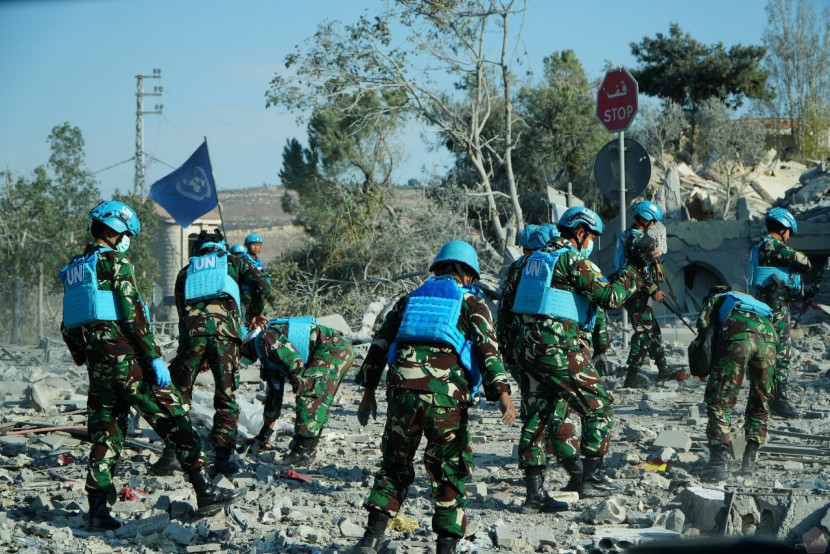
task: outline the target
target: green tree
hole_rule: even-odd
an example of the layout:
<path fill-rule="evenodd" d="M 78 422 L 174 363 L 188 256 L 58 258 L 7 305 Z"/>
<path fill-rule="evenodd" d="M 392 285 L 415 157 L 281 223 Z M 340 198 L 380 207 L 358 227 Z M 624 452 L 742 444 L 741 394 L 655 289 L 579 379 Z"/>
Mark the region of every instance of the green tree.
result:
<path fill-rule="evenodd" d="M 294 72 L 290 75 L 276 75 L 266 96 L 268 106 L 280 106 L 299 113 L 309 113 L 320 107 L 350 108 L 349 98 L 357 104 L 366 95 L 381 100 L 362 112 L 353 123 L 355 129 L 370 129 L 377 120 L 395 112 L 403 119 L 418 121 L 432 127 L 466 151 L 477 176 L 476 191 L 487 198 L 492 235 L 498 243 L 504 244 L 506 236 L 502 217 L 516 217 L 521 226 L 522 217 L 512 167 L 515 144 L 511 62 L 516 37 L 511 34 L 510 21 L 523 12 L 524 2 L 517 0 L 455 0 L 451 2 L 436 2 L 428 0 L 398 0 L 388 4 L 388 9 L 374 17 L 363 16 L 355 24 L 345 25 L 328 21 L 321 24 L 314 36 L 286 58 L 286 68 Z M 506 214 L 497 207 L 491 178 L 496 167 L 504 167 L 507 178 L 510 213 Z M 491 109 L 498 98 L 503 103 L 498 141 L 486 140 L 482 133 L 493 114 Z M 439 85 L 448 75 L 462 91 L 458 93 Z M 393 40 L 392 28 L 403 33 Z M 458 100 L 463 100 L 465 110 L 459 110 Z"/>
<path fill-rule="evenodd" d="M 522 153 L 515 162 L 517 179 L 522 185 L 522 189 L 544 193 L 547 186 L 573 184 L 574 193 L 602 213 L 608 202 L 599 192 L 592 179 L 594 157 L 608 137 L 597 122 L 595 115 L 595 92 L 587 77 L 580 61 L 571 49 L 554 53 L 544 59 L 544 71 L 542 84 L 522 86 L 517 99 L 517 110 L 522 118 L 520 140 L 516 150 Z"/>
<path fill-rule="evenodd" d="M 796 153 L 807 158 L 823 159 L 828 153 L 827 136 L 830 126 L 830 7 L 819 11 L 811 0 L 770 0 L 766 7 L 768 19 L 763 39 L 768 51 L 763 67 L 770 73 L 770 80 L 777 93 L 776 97 L 767 112 L 774 117 L 786 117 L 791 120 Z"/>
<path fill-rule="evenodd" d="M 4 282 L 10 285 L 4 292 L 10 300 L 11 312 L 10 342 L 22 341 L 23 298 L 26 291 L 37 290 L 42 271 L 44 285 L 55 291 L 60 290 L 61 284 L 55 277 L 62 266 L 66 264 L 72 254 L 81 252 L 88 237 L 85 232 L 88 212 L 101 198 L 93 177 L 84 164 L 84 143 L 80 130 L 65 123 L 54 128 L 49 136 L 51 155 L 47 165 L 35 167 L 31 178 L 4 173 L 4 186 L 0 194 L 0 271 Z"/>
<path fill-rule="evenodd" d="M 704 45 L 682 31 L 678 24 L 672 22 L 668 36 L 658 33 L 654 38 L 644 37 L 640 43 L 630 43 L 632 53 L 641 65 L 630 73 L 638 81 L 640 93 L 671 100 L 680 105 L 687 114 L 692 125 L 692 146 L 696 135 L 695 118 L 703 102 L 710 98 L 716 98 L 731 108 L 740 107 L 746 98 L 763 100 L 773 98 L 773 93 L 766 84 L 770 73 L 760 67 L 765 53 L 764 46 L 750 46 L 734 45 L 727 50 L 722 43 Z"/>

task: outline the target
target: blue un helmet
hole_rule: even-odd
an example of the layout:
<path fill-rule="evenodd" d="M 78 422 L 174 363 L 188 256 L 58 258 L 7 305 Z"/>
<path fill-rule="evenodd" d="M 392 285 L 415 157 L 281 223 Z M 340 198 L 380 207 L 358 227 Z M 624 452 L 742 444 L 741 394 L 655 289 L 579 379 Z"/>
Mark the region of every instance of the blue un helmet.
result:
<path fill-rule="evenodd" d="M 236 254 L 244 254 L 247 252 L 246 251 L 245 247 L 241 244 L 236 244 L 231 247 L 231 253 Z"/>
<path fill-rule="evenodd" d="M 645 221 L 655 221 L 660 222 L 663 218 L 663 211 L 656 203 L 649 201 L 642 201 L 634 206 L 633 211 L 634 215 L 642 217 Z"/>
<path fill-rule="evenodd" d="M 518 243 L 520 247 L 530 249 L 529 242 L 533 232 L 540 226 L 532 224 L 530 225 L 526 225 L 520 234 L 518 239 Z"/>
<path fill-rule="evenodd" d="M 779 207 L 769 209 L 765 216 L 765 220 L 771 220 L 776 221 L 785 227 L 790 229 L 794 235 L 797 231 L 797 223 L 793 215 L 786 209 Z"/>
<path fill-rule="evenodd" d="M 593 211 L 587 208 L 579 206 L 574 206 L 566 210 L 561 217 L 557 225 L 564 228 L 573 229 L 582 224 L 586 225 L 591 232 L 601 236 L 603 229 L 603 223 L 600 217 Z"/>
<path fill-rule="evenodd" d="M 476 252 L 472 245 L 464 241 L 457 240 L 446 243 L 442 246 L 429 268 L 431 272 L 437 264 L 447 261 L 453 261 L 461 263 L 469 267 L 475 274 L 476 279 L 480 279 L 480 269 Z"/>
<path fill-rule="evenodd" d="M 257 233 L 252 233 L 247 236 L 246 237 L 244 243 L 247 247 L 248 244 L 257 243 L 263 243 L 263 239 L 261 235 Z"/>
<path fill-rule="evenodd" d="M 545 224 L 538 227 L 533 233 L 530 238 L 529 245 L 529 249 L 537 250 L 544 247 L 551 239 L 560 235 L 559 232 L 553 224 Z"/>
<path fill-rule="evenodd" d="M 88 221 L 88 229 L 92 219 L 102 223 L 113 230 L 118 233 L 126 233 L 134 237 L 138 236 L 141 226 L 136 212 L 129 206 L 122 202 L 114 200 L 110 200 L 101 203 L 90 211 Z"/>

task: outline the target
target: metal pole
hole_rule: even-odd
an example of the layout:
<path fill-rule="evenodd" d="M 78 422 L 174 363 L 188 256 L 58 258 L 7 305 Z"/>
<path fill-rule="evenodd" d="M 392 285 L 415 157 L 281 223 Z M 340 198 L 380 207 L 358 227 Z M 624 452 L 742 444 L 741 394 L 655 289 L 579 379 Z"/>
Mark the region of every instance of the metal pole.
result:
<path fill-rule="evenodd" d="M 619 132 L 619 156 L 620 178 L 620 217 L 621 233 L 625 231 L 627 227 L 626 216 L 625 171 L 625 158 L 624 135 L 624 131 Z M 629 346 L 628 335 L 628 316 L 627 312 L 623 307 L 622 314 L 622 325 L 623 347 L 627 350 Z"/>

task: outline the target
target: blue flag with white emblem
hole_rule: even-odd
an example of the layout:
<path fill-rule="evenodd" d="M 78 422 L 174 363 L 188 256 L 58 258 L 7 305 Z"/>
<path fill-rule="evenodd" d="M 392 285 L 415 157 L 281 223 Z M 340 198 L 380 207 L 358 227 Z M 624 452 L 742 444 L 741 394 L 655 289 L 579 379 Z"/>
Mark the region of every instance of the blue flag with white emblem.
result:
<path fill-rule="evenodd" d="M 167 211 L 181 227 L 188 227 L 197 219 L 210 211 L 218 205 L 218 200 L 206 143 L 206 140 L 182 166 L 153 184 L 150 190 L 150 197 Z"/>

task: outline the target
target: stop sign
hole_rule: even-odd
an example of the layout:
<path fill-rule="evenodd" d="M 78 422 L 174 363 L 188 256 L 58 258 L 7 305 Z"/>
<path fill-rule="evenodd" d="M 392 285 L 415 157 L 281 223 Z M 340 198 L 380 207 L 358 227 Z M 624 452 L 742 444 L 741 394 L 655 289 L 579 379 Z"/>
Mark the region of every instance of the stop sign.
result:
<path fill-rule="evenodd" d="M 597 102 L 596 115 L 602 125 L 610 132 L 618 132 L 627 130 L 636 114 L 638 107 L 638 84 L 625 68 L 617 68 L 606 73 L 597 95 Z"/>

